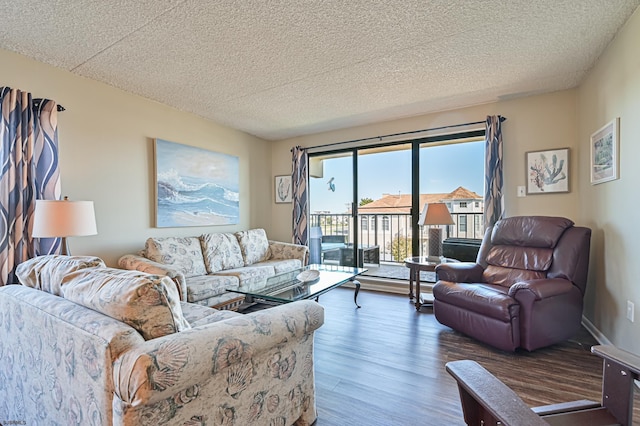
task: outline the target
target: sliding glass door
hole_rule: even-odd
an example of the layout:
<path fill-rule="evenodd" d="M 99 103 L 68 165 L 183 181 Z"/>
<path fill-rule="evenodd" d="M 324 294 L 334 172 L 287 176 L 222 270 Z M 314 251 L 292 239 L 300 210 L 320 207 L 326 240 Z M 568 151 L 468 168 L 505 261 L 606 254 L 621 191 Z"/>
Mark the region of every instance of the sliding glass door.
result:
<path fill-rule="evenodd" d="M 429 235 L 436 235 L 428 229 L 418 225 L 418 219 L 426 204 L 437 203 L 445 204 L 452 218 L 453 225 L 442 225 L 438 238 L 442 240 L 450 237 L 482 238 L 482 226 L 484 170 L 484 151 L 483 132 L 479 131 L 370 146 L 360 146 L 339 151 L 311 153 L 309 159 L 310 183 L 310 245 L 312 262 L 350 266 L 366 267 L 369 275 L 387 278 L 408 279 L 408 270 L 402 262 L 407 256 L 428 255 Z"/>

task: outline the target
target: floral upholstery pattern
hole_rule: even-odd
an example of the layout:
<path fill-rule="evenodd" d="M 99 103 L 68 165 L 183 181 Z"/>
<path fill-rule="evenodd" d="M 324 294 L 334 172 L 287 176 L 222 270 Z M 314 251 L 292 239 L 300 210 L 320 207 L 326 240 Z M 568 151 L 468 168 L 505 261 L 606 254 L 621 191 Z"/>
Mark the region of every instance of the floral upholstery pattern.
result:
<path fill-rule="evenodd" d="M 179 293 L 181 302 L 187 300 L 187 291 L 186 280 L 184 274 L 176 270 L 170 268 L 162 264 L 155 262 L 140 255 L 133 255 L 129 254 L 121 257 L 118 262 L 118 267 L 129 270 L 135 270 L 148 273 L 150 274 L 163 276 L 166 275 L 173 280 Z"/>
<path fill-rule="evenodd" d="M 57 296 L 21 285 L 0 286 L 0 419 L 21 421 L 28 425 L 112 425 L 113 381 L 113 363 L 122 353 L 145 342 L 140 334 L 126 324 Z"/>
<path fill-rule="evenodd" d="M 245 315 L 229 312 L 219 312 L 198 306 L 185 309 L 185 314 L 194 322 L 189 330 L 146 341 L 135 330 L 124 323 L 57 296 L 25 286 L 11 285 L 0 288 L 0 413 L 2 417 L 30 424 L 75 425 L 262 425 L 311 425 L 316 419 L 313 354 L 313 333 L 324 321 L 323 307 L 312 301 L 300 301 Z"/>
<path fill-rule="evenodd" d="M 279 260 L 296 259 L 301 262 L 300 268 L 308 263 L 309 250 L 307 246 L 297 244 L 287 243 L 269 240 L 270 260 Z"/>
<path fill-rule="evenodd" d="M 238 240 L 234 234 L 227 233 L 209 234 L 205 234 L 200 237 L 202 246 L 202 250 L 207 271 L 210 275 L 221 270 L 236 268 L 244 266 L 244 260 Z"/>
<path fill-rule="evenodd" d="M 192 328 L 202 325 L 213 323 L 237 316 L 242 314 L 233 311 L 212 309 L 207 307 L 195 304 L 183 302 L 180 302 L 183 314 L 185 318 Z"/>
<path fill-rule="evenodd" d="M 52 294 L 58 295 L 62 294 L 60 286 L 64 276 L 72 272 L 82 269 L 100 267 L 106 267 L 104 261 L 98 257 L 88 256 L 45 255 L 32 258 L 18 265 L 16 269 L 16 274 L 21 284 L 48 292 Z"/>
<path fill-rule="evenodd" d="M 160 264 L 169 265 L 174 269 L 184 274 L 186 278 L 207 274 L 202 253 L 201 244 L 199 238 L 195 237 L 168 237 L 164 238 L 148 238 L 145 245 L 145 257 Z"/>
<path fill-rule="evenodd" d="M 244 261 L 244 265 L 246 266 L 269 259 L 270 255 L 269 248 L 269 242 L 266 233 L 264 229 L 250 229 L 252 230 L 238 232 L 235 234 L 239 243 Z"/>
<path fill-rule="evenodd" d="M 160 337 L 191 328 L 183 316 L 178 294 L 174 284 L 168 277 L 162 277 L 135 271 L 127 271 L 110 268 L 81 270 L 67 275 L 63 280 L 62 290 L 64 298 L 109 316 L 125 323 L 139 331 L 146 340 Z"/>
<path fill-rule="evenodd" d="M 206 270 L 202 274 L 194 275 L 189 267 L 183 267 L 182 263 L 189 264 L 186 260 L 173 264 L 164 263 L 159 254 L 154 260 L 149 258 L 151 251 L 150 246 L 156 244 L 147 240 L 147 249 L 138 255 L 128 254 L 121 257 L 118 264 L 121 268 L 146 272 L 159 275 L 167 275 L 174 281 L 179 291 L 180 300 L 223 309 L 230 308 L 239 294 L 230 293 L 226 289 L 232 289 L 255 283 L 257 279 L 298 269 L 308 262 L 308 250 L 307 246 L 267 240 L 263 229 L 256 229 L 239 233 L 205 234 L 200 237 L 200 252 L 195 253 L 195 245 L 189 245 L 195 264 L 201 258 Z M 246 266 L 244 254 L 238 238 L 243 238 L 245 250 L 256 249 L 259 254 L 248 254 L 249 260 L 263 259 L 259 262 Z M 253 271 L 237 272 L 244 267 L 257 267 L 268 266 L 273 271 L 257 274 Z M 225 305 L 225 301 L 230 301 L 231 305 Z M 163 239 L 149 239 L 155 241 L 162 241 Z"/>
<path fill-rule="evenodd" d="M 204 275 L 202 276 L 189 278 L 189 284 L 187 290 L 187 302 L 195 302 L 212 297 L 220 295 L 225 293 L 227 289 L 239 289 L 239 280 L 237 276 L 215 274 L 217 275 Z"/>
<path fill-rule="evenodd" d="M 146 425 L 169 424 L 203 425 L 208 424 L 237 425 L 310 425 L 316 418 L 313 365 L 313 333 L 324 321 L 322 307 L 313 301 L 301 301 L 197 327 L 185 332 L 145 342 L 125 354 L 116 361 L 114 379 L 118 398 L 114 400 L 114 419 L 117 423 Z"/>
<path fill-rule="evenodd" d="M 247 287 L 252 286 L 256 283 L 266 281 L 266 279 L 275 275 L 275 271 L 273 267 L 269 265 L 253 264 L 255 265 L 223 271 L 218 272 L 216 275 L 221 276 L 225 275 L 237 277 L 242 284 L 243 287 Z"/>

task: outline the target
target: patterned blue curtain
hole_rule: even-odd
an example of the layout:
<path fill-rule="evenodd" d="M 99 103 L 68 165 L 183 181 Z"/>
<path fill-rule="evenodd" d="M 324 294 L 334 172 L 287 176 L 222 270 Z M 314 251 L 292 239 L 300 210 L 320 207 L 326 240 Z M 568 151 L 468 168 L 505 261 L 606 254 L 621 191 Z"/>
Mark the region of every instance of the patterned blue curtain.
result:
<path fill-rule="evenodd" d="M 295 146 L 292 150 L 293 169 L 292 176 L 293 204 L 293 218 L 292 222 L 293 242 L 297 244 L 308 245 L 308 190 L 308 155 L 305 149 L 299 146 Z"/>
<path fill-rule="evenodd" d="M 30 237 L 36 199 L 60 200 L 60 180 L 58 162 L 57 116 L 57 104 L 49 99 L 34 103 L 31 94 L 6 87 L 0 87 L 0 266 L 0 286 L 15 281 L 13 275 L 16 265 L 34 256 L 59 252 L 61 239 L 45 239 L 35 240 Z"/>
<path fill-rule="evenodd" d="M 486 120 L 486 132 L 485 136 L 486 140 L 485 187 L 485 197 L 484 201 L 485 207 L 484 219 L 485 223 L 485 229 L 493 225 L 502 218 L 503 214 L 504 199 L 503 192 L 503 170 L 502 137 L 501 124 L 505 119 L 500 116 L 488 116 Z"/>

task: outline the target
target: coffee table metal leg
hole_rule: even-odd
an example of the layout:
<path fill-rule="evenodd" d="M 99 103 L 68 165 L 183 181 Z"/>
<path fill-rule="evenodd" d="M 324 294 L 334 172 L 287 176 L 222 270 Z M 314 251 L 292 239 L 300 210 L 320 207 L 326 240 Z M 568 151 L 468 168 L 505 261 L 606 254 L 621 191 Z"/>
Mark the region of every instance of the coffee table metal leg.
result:
<path fill-rule="evenodd" d="M 357 297 L 359 293 L 361 284 L 360 283 L 359 281 L 354 279 L 352 282 L 355 285 L 354 302 L 356 304 L 357 308 L 361 308 L 361 307 L 357 302 Z"/>

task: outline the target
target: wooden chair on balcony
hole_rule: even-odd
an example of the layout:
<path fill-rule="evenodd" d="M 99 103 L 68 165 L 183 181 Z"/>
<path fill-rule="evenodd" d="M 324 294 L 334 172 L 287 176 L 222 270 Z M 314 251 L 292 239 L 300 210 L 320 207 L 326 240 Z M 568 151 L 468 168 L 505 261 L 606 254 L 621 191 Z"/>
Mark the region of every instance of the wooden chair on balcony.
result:
<path fill-rule="evenodd" d="M 611 346 L 593 346 L 591 352 L 603 358 L 603 376 L 602 399 L 600 403 L 587 400 L 582 400 L 533 408 L 528 408 L 519 396 L 476 362 L 471 360 L 452 361 L 446 364 L 446 370 L 457 380 L 466 425 L 543 426 L 554 425 L 561 426 L 632 425 L 634 380 L 638 380 L 640 373 L 640 357 Z"/>

